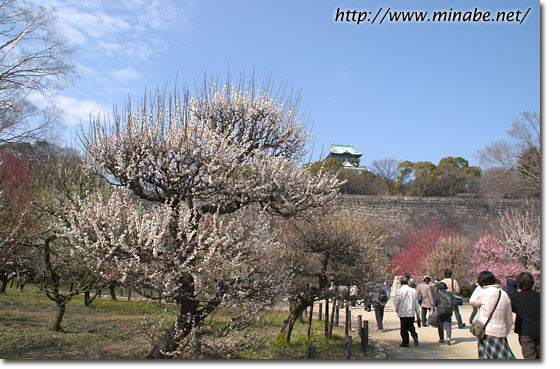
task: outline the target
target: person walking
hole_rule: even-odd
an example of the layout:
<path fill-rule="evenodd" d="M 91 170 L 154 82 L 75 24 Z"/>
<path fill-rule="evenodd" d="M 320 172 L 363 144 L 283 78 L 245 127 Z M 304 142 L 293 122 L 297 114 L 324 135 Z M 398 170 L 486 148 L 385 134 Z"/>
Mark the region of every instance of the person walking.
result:
<path fill-rule="evenodd" d="M 395 275 L 393 281 L 392 286 L 390 289 L 390 297 L 392 297 L 394 298 L 396 292 L 401 286 L 400 280 L 401 276 Z"/>
<path fill-rule="evenodd" d="M 409 332 L 413 339 L 414 345 L 418 346 L 419 342 L 417 333 L 414 326 L 414 316 L 420 316 L 420 308 L 418 302 L 416 290 L 412 288 L 408 285 L 409 279 L 404 275 L 400 280 L 401 286 L 395 294 L 394 300 L 395 310 L 400 320 L 400 333 L 402 340 L 400 347 L 409 347 Z"/>
<path fill-rule="evenodd" d="M 540 359 L 540 293 L 533 290 L 534 280 L 531 274 L 527 272 L 522 272 L 517 276 L 515 281 L 509 278 L 506 282 L 509 296 L 512 304 L 512 310 L 516 315 L 514 327 L 514 332 L 518 334 L 518 339 L 524 359 Z"/>
<path fill-rule="evenodd" d="M 512 311 L 512 305 L 507 293 L 503 292 L 497 282 L 494 274 L 489 271 L 484 271 L 479 274 L 477 279 L 479 287 L 475 289 L 469 301 L 473 305 L 479 308 L 477 320 L 486 325 L 485 330 L 485 336 L 478 339 L 478 355 L 479 359 L 515 359 L 507 340 L 507 336 L 513 324 Z"/>
<path fill-rule="evenodd" d="M 451 269 L 445 269 L 444 274 L 445 278 L 440 282 L 444 282 L 448 287 L 448 291 L 455 295 L 459 295 L 461 290 L 459 284 L 456 280 L 452 278 L 452 273 L 453 273 Z M 454 312 L 455 318 L 457 322 L 458 328 L 462 329 L 466 327 L 462 320 L 458 305 L 454 305 Z"/>
<path fill-rule="evenodd" d="M 438 317 L 438 326 L 437 326 L 439 338 L 439 342 L 442 343 L 446 342 L 449 346 L 452 344 L 451 338 L 452 330 L 452 317 L 454 304 L 453 303 L 453 294 L 447 290 L 447 285 L 441 281 L 438 285 L 438 290 L 435 294 L 434 298 L 434 302 L 437 309 Z M 444 342 L 444 330 L 447 338 Z"/>
<path fill-rule="evenodd" d="M 350 296 L 351 306 L 354 307 L 356 306 L 356 303 L 358 299 L 358 288 L 356 285 L 352 285 L 350 288 Z"/>
<path fill-rule="evenodd" d="M 424 276 L 423 281 L 417 286 L 417 290 L 418 298 L 421 309 L 421 323 L 423 327 L 427 327 L 427 314 L 431 308 L 435 306 L 434 301 L 434 291 L 430 284 L 431 278 L 428 276 Z"/>
<path fill-rule="evenodd" d="M 386 286 L 382 285 L 380 282 L 374 285 L 372 296 L 372 304 L 375 314 L 376 321 L 378 330 L 383 330 L 383 322 L 384 310 L 388 300 L 389 300 L 390 294 Z"/>

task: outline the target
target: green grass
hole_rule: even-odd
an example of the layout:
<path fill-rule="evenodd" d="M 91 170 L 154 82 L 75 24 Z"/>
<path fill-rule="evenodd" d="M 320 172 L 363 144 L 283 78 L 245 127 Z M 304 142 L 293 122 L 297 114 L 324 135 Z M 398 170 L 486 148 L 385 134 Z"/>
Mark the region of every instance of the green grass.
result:
<path fill-rule="evenodd" d="M 143 358 L 151 346 L 150 340 L 140 330 L 140 324 L 145 314 L 148 319 L 155 320 L 159 319 L 163 310 L 162 305 L 152 301 L 130 301 L 122 300 L 114 301 L 107 298 L 96 299 L 87 308 L 84 304 L 83 296 L 77 296 L 68 303 L 62 323 L 64 332 L 53 332 L 52 327 L 57 309 L 56 304 L 50 300 L 34 286 L 27 285 L 23 291 L 8 288 L 5 295 L 0 296 L 0 358 L 9 359 L 128 359 Z"/>
<path fill-rule="evenodd" d="M 57 309 L 56 304 L 49 299 L 33 285 L 27 284 L 24 291 L 8 288 L 5 295 L 0 295 L 0 358 L 5 359 L 143 359 L 151 348 L 151 342 L 139 327 L 145 315 L 149 321 L 159 321 L 165 307 L 156 301 L 136 300 L 127 301 L 125 296 L 116 301 L 105 297 L 96 299 L 86 308 L 83 295 L 75 297 L 68 303 L 62 324 L 64 332 L 53 332 L 52 327 Z M 285 338 L 279 335 L 280 330 L 287 315 L 287 311 L 274 311 L 267 315 L 255 329 L 266 329 L 270 332 L 267 340 L 260 345 L 238 354 L 234 359 L 307 359 L 308 348 L 310 344 L 316 346 L 316 359 L 344 359 L 344 330 L 342 326 L 334 327 L 332 340 L 324 341 L 324 321 L 313 321 L 311 339 L 307 340 L 307 323 L 296 322 L 290 344 L 286 343 Z M 359 349 L 359 340 L 354 338 L 352 359 L 372 359 L 375 355 L 375 348 L 370 345 L 366 357 L 362 356 Z M 171 305 L 164 326 L 169 326 L 174 318 L 175 307 Z"/>
<path fill-rule="evenodd" d="M 345 356 L 345 349 L 344 326 L 334 326 L 332 336 L 327 342 L 324 335 L 324 321 L 312 320 L 311 334 L 308 340 L 307 333 L 308 322 L 296 322 L 292 334 L 290 344 L 286 343 L 285 337 L 281 336 L 279 333 L 288 314 L 286 311 L 279 311 L 272 314 L 267 320 L 267 326 L 271 331 L 270 338 L 260 345 L 237 355 L 235 358 L 240 359 L 277 359 L 281 360 L 292 359 L 307 359 L 309 346 L 312 345 L 316 348 L 316 360 L 330 360 L 343 359 Z M 362 355 L 360 349 L 360 340 L 356 337 L 354 331 L 351 359 L 374 359 L 377 352 L 374 346 L 369 345 L 365 355 Z"/>

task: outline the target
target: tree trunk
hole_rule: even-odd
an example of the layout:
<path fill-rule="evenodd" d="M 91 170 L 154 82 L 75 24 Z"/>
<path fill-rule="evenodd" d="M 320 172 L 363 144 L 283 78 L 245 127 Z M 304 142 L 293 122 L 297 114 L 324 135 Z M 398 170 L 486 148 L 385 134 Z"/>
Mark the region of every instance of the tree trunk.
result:
<path fill-rule="evenodd" d="M 0 277 L 0 294 L 5 294 L 5 291 L 7 286 L 7 282 L 8 282 L 7 278 L 2 277 L 1 279 Z"/>
<path fill-rule="evenodd" d="M 85 306 L 89 306 L 97 297 L 101 295 L 102 291 L 102 289 L 101 288 L 96 291 L 96 293 L 92 296 L 94 297 L 90 297 L 90 291 L 86 291 L 84 294 L 84 300 Z"/>
<path fill-rule="evenodd" d="M 112 284 L 108 286 L 110 287 L 109 288 L 111 299 L 113 300 L 117 300 L 115 289 L 116 285 Z"/>
<path fill-rule="evenodd" d="M 58 332 L 58 331 L 62 331 L 62 327 L 61 324 L 62 320 L 65 310 L 65 303 L 61 304 L 56 304 L 58 305 L 58 309 L 53 329 Z"/>
<path fill-rule="evenodd" d="M 194 281 L 190 275 L 182 285 L 181 290 L 178 294 L 176 301 L 180 307 L 180 312 L 175 322 L 166 330 L 164 334 L 154 345 L 146 358 L 149 359 L 167 359 L 172 357 L 164 354 L 176 351 L 181 340 L 190 334 L 193 329 L 197 324 L 201 324 L 203 320 L 202 314 L 198 309 L 199 302 L 188 297 L 194 295 Z"/>
<path fill-rule="evenodd" d="M 295 322 L 297 321 L 305 309 L 310 305 L 306 302 L 300 298 L 296 298 L 294 299 L 289 299 L 290 307 L 290 314 L 284 322 L 284 326 L 281 330 L 281 334 L 286 336 L 286 343 L 289 343 Z"/>

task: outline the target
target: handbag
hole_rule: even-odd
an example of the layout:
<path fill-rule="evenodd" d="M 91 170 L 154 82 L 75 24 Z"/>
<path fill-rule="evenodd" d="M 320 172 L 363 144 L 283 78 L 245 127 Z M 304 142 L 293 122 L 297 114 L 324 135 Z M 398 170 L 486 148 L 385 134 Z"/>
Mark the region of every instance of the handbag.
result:
<path fill-rule="evenodd" d="M 493 314 L 500 300 L 502 291 L 500 289 L 498 299 L 492 311 L 485 324 L 484 325 L 478 320 L 477 320 L 471 325 L 470 330 L 471 333 L 478 338 L 481 339 L 485 337 L 485 329 Z"/>
<path fill-rule="evenodd" d="M 439 322 L 439 315 L 438 315 L 435 307 L 432 307 L 429 314 L 427 322 L 427 324 L 433 327 L 437 327 Z"/>
<path fill-rule="evenodd" d="M 452 278 L 452 291 L 451 291 L 453 294 L 453 304 L 457 306 L 462 306 L 463 304 L 463 298 L 460 296 L 455 295 L 453 289 L 454 285 L 454 281 Z"/>

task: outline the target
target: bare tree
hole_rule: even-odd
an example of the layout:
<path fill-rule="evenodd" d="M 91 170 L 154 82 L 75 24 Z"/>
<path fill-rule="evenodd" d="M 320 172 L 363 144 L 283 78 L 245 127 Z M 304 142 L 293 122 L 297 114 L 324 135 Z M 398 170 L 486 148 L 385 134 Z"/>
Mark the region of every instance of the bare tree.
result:
<path fill-rule="evenodd" d="M 42 7 L 34 7 L 24 1 L 2 0 L 0 4 L 0 144 L 10 142 L 26 141 L 34 139 L 41 135 L 55 123 L 59 112 L 52 106 L 41 110 L 29 100 L 30 94 L 37 93 L 47 98 L 64 84 L 71 75 L 73 68 L 70 58 L 73 53 L 66 41 L 57 31 L 52 13 Z"/>
<path fill-rule="evenodd" d="M 382 179 L 386 188 L 389 193 L 393 193 L 396 189 L 395 185 L 398 183 L 399 177 L 399 161 L 393 158 L 385 158 L 383 159 L 377 159 L 372 162 L 369 168 L 371 172 L 372 172 L 378 176 Z"/>
<path fill-rule="evenodd" d="M 281 295 L 282 274 L 274 271 L 276 263 L 271 261 L 275 242 L 267 225 L 270 215 L 292 217 L 324 205 L 335 198 L 339 180 L 328 174 L 314 175 L 303 167 L 303 160 L 309 137 L 298 114 L 297 99 L 279 93 L 273 99 L 270 82 L 258 90 L 242 85 L 236 86 L 228 80 L 223 88 L 217 88 L 217 80 L 207 80 L 193 95 L 176 93 L 168 99 L 163 92 L 145 100 L 136 112 L 128 104 L 126 112 L 105 123 L 96 118 L 91 125 L 91 133 L 84 136 L 85 149 L 95 168 L 109 181 L 127 190 L 114 193 L 109 199 L 91 197 L 73 212 L 75 221 L 66 231 L 67 235 L 102 267 L 106 264 L 105 272 L 119 274 L 124 282 L 143 283 L 161 291 L 166 300 L 175 302 L 179 307 L 178 318 L 155 343 L 148 358 L 161 358 L 187 352 L 194 338 L 208 332 L 205 322 L 219 308 L 234 309 L 229 326 L 233 332 L 249 312 L 255 315 Z M 195 340 L 201 349 L 210 347 Z"/>
<path fill-rule="evenodd" d="M 512 140 L 508 142 L 504 140 L 498 141 L 490 144 L 478 151 L 478 156 L 481 164 L 487 168 L 496 167 L 502 168 L 519 174 L 519 185 L 525 188 L 526 195 L 531 196 L 539 196 L 541 188 L 540 155 L 540 116 L 534 112 L 522 112 L 519 118 L 515 118 L 508 133 Z"/>

